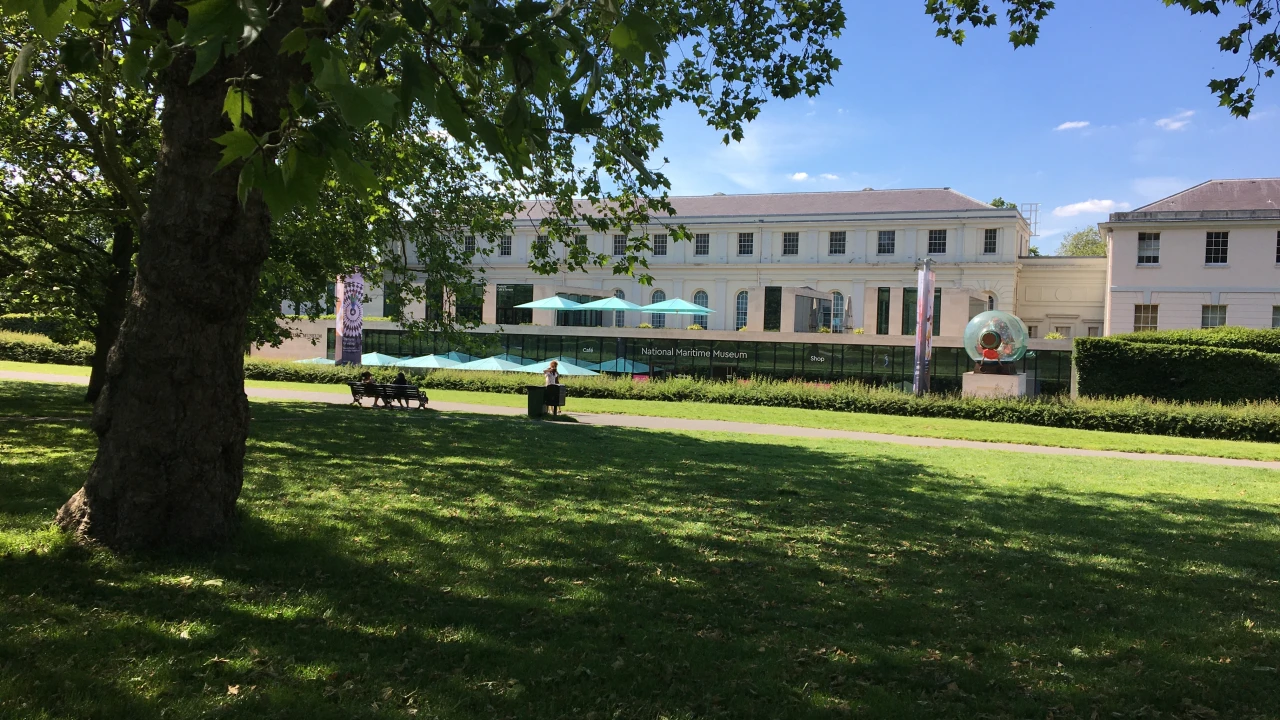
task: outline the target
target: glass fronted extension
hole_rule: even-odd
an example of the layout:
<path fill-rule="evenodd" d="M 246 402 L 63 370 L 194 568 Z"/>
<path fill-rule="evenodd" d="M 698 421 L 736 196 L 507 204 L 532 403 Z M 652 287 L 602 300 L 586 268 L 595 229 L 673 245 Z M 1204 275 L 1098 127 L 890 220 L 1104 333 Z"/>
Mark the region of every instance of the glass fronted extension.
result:
<path fill-rule="evenodd" d="M 689 376 L 724 379 L 758 376 L 815 381 L 856 380 L 877 384 L 911 382 L 914 364 L 914 347 L 818 343 L 814 342 L 733 341 L 686 339 L 471 333 L 466 348 L 434 334 L 418 335 L 396 330 L 364 330 L 364 351 L 403 357 L 458 350 L 480 356 L 503 354 L 524 358 L 527 365 L 559 356 L 584 366 L 622 359 L 647 366 L 650 378 Z M 1020 361 L 1020 369 L 1039 382 L 1042 393 L 1064 392 L 1070 388 L 1071 351 L 1037 351 Z M 963 349 L 935 347 L 931 370 L 933 388 L 940 390 L 959 389 L 962 375 L 973 367 Z M 327 357 L 334 358 L 334 331 L 328 330 Z"/>

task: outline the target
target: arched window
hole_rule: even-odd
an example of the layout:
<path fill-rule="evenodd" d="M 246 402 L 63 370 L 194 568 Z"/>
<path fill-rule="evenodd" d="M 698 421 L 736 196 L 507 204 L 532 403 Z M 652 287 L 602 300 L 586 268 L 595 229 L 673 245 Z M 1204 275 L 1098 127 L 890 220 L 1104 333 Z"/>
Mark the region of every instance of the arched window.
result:
<path fill-rule="evenodd" d="M 994 294 L 988 295 L 987 310 L 996 310 L 996 299 Z"/>
<path fill-rule="evenodd" d="M 746 327 L 748 318 L 748 292 L 744 290 L 739 292 L 736 297 L 735 306 L 735 331 Z"/>
<path fill-rule="evenodd" d="M 615 318 L 614 327 L 625 327 L 625 311 L 615 311 Z M 615 289 L 614 294 L 614 298 L 625 300 L 625 293 L 620 289 Z"/>
<path fill-rule="evenodd" d="M 844 297 L 841 292 L 832 292 L 832 305 L 830 329 L 835 333 L 843 332 L 844 328 L 845 304 Z"/>
<path fill-rule="evenodd" d="M 693 294 L 693 304 L 704 307 L 709 307 L 709 296 L 705 291 L 699 290 Z M 704 329 L 708 328 L 708 315 L 695 315 L 692 320 Z"/>
<path fill-rule="evenodd" d="M 651 313 L 651 324 L 653 328 L 665 328 L 665 314 L 659 313 Z M 651 303 L 657 303 L 666 301 L 666 296 L 664 291 L 660 290 L 656 290 L 652 292 Z"/>

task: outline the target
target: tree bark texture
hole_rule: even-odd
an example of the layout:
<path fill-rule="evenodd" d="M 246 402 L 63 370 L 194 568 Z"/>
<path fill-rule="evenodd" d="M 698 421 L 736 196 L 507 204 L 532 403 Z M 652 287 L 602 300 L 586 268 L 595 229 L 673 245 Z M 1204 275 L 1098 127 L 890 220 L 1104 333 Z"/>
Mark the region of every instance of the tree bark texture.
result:
<path fill-rule="evenodd" d="M 107 359 L 118 335 L 129 300 L 130 275 L 135 244 L 134 239 L 135 231 L 132 223 L 120 222 L 114 226 L 110 268 L 111 274 L 107 282 L 102 304 L 98 309 L 94 330 L 95 350 L 92 362 L 90 379 L 86 395 L 86 402 L 93 403 L 97 400 L 105 383 Z"/>
<path fill-rule="evenodd" d="M 56 517 L 60 526 L 83 539 L 120 550 L 147 550 L 171 547 L 201 548 L 224 543 L 234 532 L 236 502 L 241 490 L 249 410 L 243 386 L 243 359 L 247 314 L 256 292 L 260 268 L 267 255 L 271 217 L 257 190 L 243 207 L 236 196 L 240 162 L 215 173 L 221 148 L 211 140 L 231 128 L 221 109 L 231 78 L 257 77 L 247 82 L 257 117 L 278 122 L 295 65 L 277 53 L 279 41 L 292 27 L 282 11 L 259 40 L 231 58 L 223 57 L 210 72 L 194 83 L 187 82 L 195 59 L 190 51 L 180 53 L 158 81 L 164 100 L 155 184 L 140 231 L 136 277 L 118 336 L 107 357 L 105 384 L 93 411 L 92 426 L 101 442 L 84 487 L 65 503 Z M 172 0 L 159 0 L 150 11 L 152 25 L 163 29 L 168 17 L 184 13 Z"/>

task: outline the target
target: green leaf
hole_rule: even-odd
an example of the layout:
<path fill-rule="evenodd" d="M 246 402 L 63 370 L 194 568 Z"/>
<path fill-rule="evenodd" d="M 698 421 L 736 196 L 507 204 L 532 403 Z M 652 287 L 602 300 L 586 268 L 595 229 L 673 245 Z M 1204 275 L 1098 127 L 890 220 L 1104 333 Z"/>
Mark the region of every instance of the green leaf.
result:
<path fill-rule="evenodd" d="M 36 31 L 46 39 L 52 41 L 63 30 L 70 20 L 76 4 L 75 0 L 33 0 L 28 7 L 29 20 Z"/>
<path fill-rule="evenodd" d="M 299 27 L 292 30 L 281 40 L 279 54 L 296 54 L 305 51 L 308 45 L 308 38 L 304 29 Z"/>
<path fill-rule="evenodd" d="M 295 203 L 286 186 L 280 167 L 274 163 L 260 161 L 261 156 L 255 157 L 255 162 L 260 162 L 262 166 L 258 172 L 258 185 L 262 191 L 264 199 L 271 213 L 278 217 L 284 215 Z"/>
<path fill-rule="evenodd" d="M 248 193 L 255 187 L 259 185 L 260 180 L 262 160 L 261 156 L 257 156 L 251 161 L 244 164 L 239 175 L 238 181 L 237 192 L 239 201 L 242 207 L 246 204 Z"/>
<path fill-rule="evenodd" d="M 339 179 L 353 188 L 362 196 L 366 196 L 369 191 L 377 188 L 377 181 L 372 171 L 365 165 L 353 159 L 344 152 L 334 152 L 331 156 L 331 161 Z"/>
<path fill-rule="evenodd" d="M 616 53 L 638 67 L 642 67 L 645 63 L 645 55 L 644 50 L 638 42 L 634 31 L 624 21 L 615 26 L 609 36 L 609 41 Z"/>
<path fill-rule="evenodd" d="M 438 88 L 436 94 L 436 104 L 437 115 L 447 132 L 460 142 L 470 142 L 472 135 L 466 115 L 457 101 L 448 83 L 441 83 Z"/>
<path fill-rule="evenodd" d="M 375 122 L 389 127 L 394 121 L 397 97 L 384 87 L 374 85 L 368 86 L 357 86 L 351 80 L 341 59 L 337 58 L 330 58 L 325 60 L 321 70 L 314 83 L 316 87 L 332 97 L 346 122 L 354 127 L 361 128 Z"/>
<path fill-rule="evenodd" d="M 249 96 L 241 88 L 233 86 L 228 88 L 224 101 L 223 113 L 227 115 L 235 129 L 239 130 L 244 116 L 253 117 L 253 110 Z"/>
<path fill-rule="evenodd" d="M 242 129 L 237 129 L 228 132 L 212 140 L 223 146 L 222 158 L 215 171 L 220 170 L 239 159 L 251 156 L 258 150 L 258 144 L 253 135 Z"/>
<path fill-rule="evenodd" d="M 208 41 L 195 47 L 196 60 L 191 74 L 189 78 L 189 84 L 193 84 L 212 69 L 220 57 L 222 47 L 220 42 Z"/>
<path fill-rule="evenodd" d="M 59 51 L 59 60 L 69 73 L 90 73 L 98 68 L 99 62 L 91 40 L 87 37 L 78 34 L 68 38 Z"/>
<path fill-rule="evenodd" d="M 131 39 L 125 52 L 121 68 L 125 82 L 131 87 L 138 88 L 143 85 L 143 80 L 148 70 L 147 52 L 150 48 L 151 42 L 149 38 L 134 35 Z"/>
<path fill-rule="evenodd" d="M 35 53 L 35 45 L 32 43 L 27 43 L 19 51 L 11 68 L 8 76 L 10 97 L 13 97 L 16 92 L 16 86 L 20 81 L 24 77 L 29 73 L 30 69 L 31 60 Z"/>

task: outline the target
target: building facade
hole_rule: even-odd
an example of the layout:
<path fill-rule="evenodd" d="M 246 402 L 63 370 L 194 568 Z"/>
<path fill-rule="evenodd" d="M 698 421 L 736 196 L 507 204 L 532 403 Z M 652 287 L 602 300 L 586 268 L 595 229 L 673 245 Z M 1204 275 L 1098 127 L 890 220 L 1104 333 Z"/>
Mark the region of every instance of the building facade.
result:
<path fill-rule="evenodd" d="M 1203 328 L 1230 325 L 1258 328 L 1280 327 L 1280 178 L 1210 181 L 1133 211 L 1113 214 L 1098 227 L 1109 248 L 1105 334 L 1116 334 L 1134 331 Z"/>

